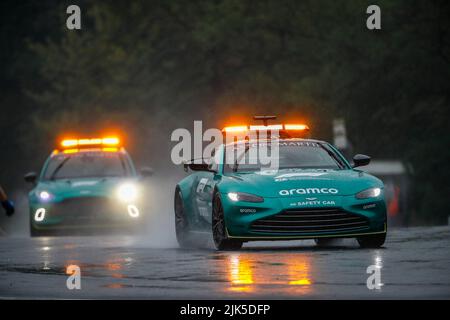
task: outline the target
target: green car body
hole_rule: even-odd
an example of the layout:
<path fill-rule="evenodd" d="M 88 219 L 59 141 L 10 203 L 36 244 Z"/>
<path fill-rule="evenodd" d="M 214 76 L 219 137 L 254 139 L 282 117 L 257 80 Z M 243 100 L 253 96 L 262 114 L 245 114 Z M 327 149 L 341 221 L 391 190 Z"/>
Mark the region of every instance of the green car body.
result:
<path fill-rule="evenodd" d="M 54 152 L 47 159 L 38 177 L 33 180 L 34 187 L 29 193 L 30 230 L 32 236 L 46 235 L 64 232 L 77 232 L 89 229 L 93 230 L 132 227 L 139 223 L 141 204 L 133 194 L 133 199 L 127 200 L 120 200 L 118 194 L 120 188 L 131 188 L 137 193 L 139 189 L 140 178 L 136 172 L 133 162 L 127 152 L 123 148 L 112 152 L 99 150 L 80 150 L 71 155 L 63 152 Z M 78 173 L 75 169 L 68 178 L 50 178 L 49 174 L 53 162 L 57 161 L 57 157 L 64 159 L 71 157 L 82 157 L 94 159 L 107 157 L 117 159 L 123 171 L 116 175 L 107 172 L 97 175 L 83 176 L 81 169 Z M 91 165 L 88 160 L 86 166 Z"/>
<path fill-rule="evenodd" d="M 241 242 L 256 240 L 286 240 L 354 237 L 362 240 L 372 237 L 383 238 L 378 243 L 383 242 L 386 234 L 386 209 L 382 181 L 362 171 L 354 169 L 340 153 L 331 145 L 323 141 L 300 139 L 288 139 L 284 143 L 314 143 L 325 147 L 338 157 L 343 166 L 338 170 L 324 169 L 292 168 L 273 171 L 237 172 L 227 171 L 224 162 L 210 165 L 207 169 L 194 172 L 178 183 L 176 194 L 182 199 L 183 213 L 190 232 L 211 230 L 216 197 L 222 208 L 226 240 L 236 244 L 230 248 L 238 248 Z M 361 191 L 378 189 L 378 196 L 361 199 L 356 197 Z M 216 152 L 215 159 L 224 159 L 226 147 L 222 145 Z M 230 198 L 230 193 L 244 194 L 244 200 Z M 253 202 L 245 201 L 246 194 L 250 196 Z"/>

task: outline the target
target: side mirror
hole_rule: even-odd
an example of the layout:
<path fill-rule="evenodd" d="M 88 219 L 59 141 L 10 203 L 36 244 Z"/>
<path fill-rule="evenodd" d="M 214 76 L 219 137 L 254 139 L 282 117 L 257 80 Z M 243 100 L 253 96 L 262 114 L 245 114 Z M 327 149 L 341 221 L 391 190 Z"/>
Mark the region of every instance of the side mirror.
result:
<path fill-rule="evenodd" d="M 353 157 L 353 165 L 352 167 L 354 168 L 362 166 L 365 166 L 369 164 L 371 160 L 371 159 L 369 156 L 361 154 L 358 154 Z"/>
<path fill-rule="evenodd" d="M 140 171 L 141 176 L 145 178 L 152 176 L 154 174 L 154 170 L 152 168 L 148 167 L 142 167 Z"/>
<path fill-rule="evenodd" d="M 24 179 L 27 183 L 36 184 L 37 178 L 37 174 L 34 172 L 31 172 L 27 173 L 24 177 Z"/>
<path fill-rule="evenodd" d="M 187 163 L 184 165 L 186 170 L 188 167 L 190 170 L 195 171 L 201 171 L 212 172 L 216 173 L 216 171 L 210 169 L 208 164 L 204 163 L 197 164 L 195 163 Z"/>

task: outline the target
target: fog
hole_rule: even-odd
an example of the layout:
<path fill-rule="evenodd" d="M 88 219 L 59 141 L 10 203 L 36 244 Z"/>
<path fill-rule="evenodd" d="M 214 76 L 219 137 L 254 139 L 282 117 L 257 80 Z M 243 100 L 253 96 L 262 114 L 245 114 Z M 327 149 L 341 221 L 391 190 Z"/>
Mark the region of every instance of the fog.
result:
<path fill-rule="evenodd" d="M 177 247 L 174 225 L 173 196 L 176 184 L 185 174 L 182 167 L 175 167 L 171 170 L 160 171 L 156 167 L 154 175 L 143 180 L 145 205 L 140 217 L 143 227 L 139 228 L 139 232 L 134 233 L 115 231 L 109 232 L 101 231 L 100 235 L 111 236 L 118 234 L 127 234 L 134 237 L 138 237 L 141 242 L 146 246 L 155 247 Z M 8 217 L 2 212 L 0 216 L 0 236 L 14 237 L 19 238 L 30 237 L 29 224 L 28 192 L 31 188 L 24 183 L 23 189 L 10 192 L 9 197 L 15 202 L 16 208 L 15 215 Z M 87 233 L 84 232 L 80 234 L 86 236 L 96 235 L 95 231 Z"/>

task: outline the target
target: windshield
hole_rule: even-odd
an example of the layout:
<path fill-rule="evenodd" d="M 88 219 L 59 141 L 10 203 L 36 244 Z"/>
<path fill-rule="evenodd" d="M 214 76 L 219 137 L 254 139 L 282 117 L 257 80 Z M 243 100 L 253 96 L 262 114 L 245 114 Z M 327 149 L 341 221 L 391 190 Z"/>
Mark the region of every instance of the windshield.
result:
<path fill-rule="evenodd" d="M 324 144 L 315 142 L 289 142 L 279 141 L 278 146 L 279 154 L 277 158 L 278 162 L 278 169 L 332 169 L 336 170 L 348 168 L 342 160 L 330 147 Z M 239 148 L 235 145 L 226 148 L 226 153 L 234 152 L 236 156 L 234 161 L 230 161 L 231 157 L 226 157 L 224 168 L 226 172 L 251 172 L 258 171 L 262 169 L 266 169 L 270 166 L 266 164 L 261 164 L 261 158 L 258 153 L 258 144 L 247 143 L 244 148 Z M 270 159 L 272 150 L 268 143 L 268 153 Z"/>
<path fill-rule="evenodd" d="M 78 152 L 80 153 L 68 154 L 59 154 L 51 158 L 44 174 L 44 180 L 66 179 L 83 178 L 90 178 L 117 177 L 121 177 L 129 175 L 130 169 L 126 160 L 121 154 L 112 152 Z"/>

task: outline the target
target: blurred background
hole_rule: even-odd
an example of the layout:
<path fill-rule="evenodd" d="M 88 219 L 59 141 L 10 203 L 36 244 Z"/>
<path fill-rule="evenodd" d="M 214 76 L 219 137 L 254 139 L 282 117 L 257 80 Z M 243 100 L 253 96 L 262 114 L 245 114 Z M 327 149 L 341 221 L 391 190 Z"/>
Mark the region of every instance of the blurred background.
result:
<path fill-rule="evenodd" d="M 18 204 L 26 200 L 27 187 L 22 177 L 27 171 L 38 171 L 58 140 L 65 135 L 92 135 L 104 132 L 117 132 L 124 138 L 128 150 L 140 166 L 151 166 L 156 170 L 155 180 L 165 184 L 160 187 L 167 193 L 167 206 L 171 211 L 173 186 L 184 173 L 172 164 L 170 133 L 177 128 L 192 128 L 194 120 L 203 120 L 204 128 L 217 127 L 238 119 L 248 119 L 255 114 L 277 114 L 282 119 L 299 119 L 311 125 L 313 137 L 333 142 L 350 157 L 356 152 L 371 155 L 374 160 L 368 171 L 382 178 L 386 184 L 391 221 L 403 225 L 447 224 L 449 212 L 450 176 L 450 132 L 448 124 L 450 113 L 450 2 L 443 0 L 380 0 L 382 29 L 373 31 L 366 29 L 367 8 L 373 1 L 348 0 L 326 1 L 311 0 L 207 1 L 105 1 L 3 0 L 1 4 L 0 99 L 0 182 Z M 82 30 L 68 30 L 66 8 L 73 3 L 81 7 Z M 17 214 L 27 219 L 26 205 L 22 205 L 24 211 Z M 8 219 L 1 215 L 0 224 Z"/>

